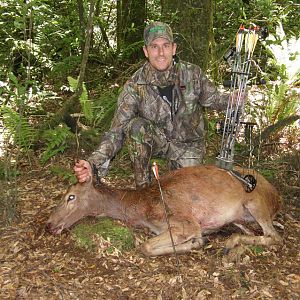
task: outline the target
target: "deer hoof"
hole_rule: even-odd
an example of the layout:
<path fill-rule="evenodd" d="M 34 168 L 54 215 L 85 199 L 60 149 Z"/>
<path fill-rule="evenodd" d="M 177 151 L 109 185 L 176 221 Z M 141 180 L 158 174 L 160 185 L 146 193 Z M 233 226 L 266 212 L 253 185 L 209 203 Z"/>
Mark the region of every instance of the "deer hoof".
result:
<path fill-rule="evenodd" d="M 152 255 L 152 251 L 150 250 L 152 250 L 149 244 L 150 243 L 144 242 L 140 247 L 140 249 L 143 254 L 148 257 Z"/>

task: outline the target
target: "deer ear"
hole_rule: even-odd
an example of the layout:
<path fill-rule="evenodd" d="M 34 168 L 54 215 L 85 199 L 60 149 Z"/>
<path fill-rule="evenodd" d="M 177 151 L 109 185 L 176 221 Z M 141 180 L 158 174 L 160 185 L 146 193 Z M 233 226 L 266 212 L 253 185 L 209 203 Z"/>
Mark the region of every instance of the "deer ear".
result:
<path fill-rule="evenodd" d="M 87 180 L 86 179 L 86 183 L 90 184 L 93 183 L 94 179 L 92 178 L 95 176 L 89 176 Z"/>

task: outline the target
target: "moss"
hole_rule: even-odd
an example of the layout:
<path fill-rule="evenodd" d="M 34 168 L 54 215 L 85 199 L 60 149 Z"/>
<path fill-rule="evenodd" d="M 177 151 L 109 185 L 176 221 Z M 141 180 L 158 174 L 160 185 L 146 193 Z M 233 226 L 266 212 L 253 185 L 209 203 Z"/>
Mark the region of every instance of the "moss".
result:
<path fill-rule="evenodd" d="M 272 181 L 276 178 L 276 170 L 265 169 L 261 169 L 260 168 L 259 173 L 264 176 L 267 180 Z"/>
<path fill-rule="evenodd" d="M 255 255 L 258 255 L 264 252 L 265 250 L 262 246 L 256 245 L 251 247 L 250 247 L 252 251 Z"/>
<path fill-rule="evenodd" d="M 100 221 L 94 224 L 90 224 L 82 223 L 77 225 L 72 231 L 72 235 L 78 245 L 83 248 L 90 250 L 92 250 L 96 245 L 93 239 L 93 236 L 96 235 L 100 236 L 106 240 L 109 239 L 111 243 L 107 250 L 109 253 L 114 247 L 121 251 L 126 251 L 132 249 L 134 246 L 134 238 L 133 234 L 130 229 L 127 228 L 115 223 L 115 222 L 108 218 L 101 218 Z"/>

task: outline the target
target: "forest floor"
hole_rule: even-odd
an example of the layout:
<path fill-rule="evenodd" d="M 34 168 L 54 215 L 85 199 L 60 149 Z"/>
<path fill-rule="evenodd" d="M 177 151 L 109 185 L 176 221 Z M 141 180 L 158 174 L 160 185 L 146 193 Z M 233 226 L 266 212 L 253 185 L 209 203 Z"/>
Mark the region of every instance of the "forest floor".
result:
<path fill-rule="evenodd" d="M 300 209 L 294 205 L 297 195 L 293 194 L 291 199 L 285 196 L 285 206 L 276 218 L 276 228 L 284 240 L 283 245 L 264 248 L 257 252 L 257 248 L 245 247 L 241 253 L 233 258 L 223 254 L 224 243 L 233 230 L 229 228 L 208 237 L 208 243 L 201 249 L 185 254 L 179 255 L 179 269 L 173 255 L 152 258 L 146 257 L 136 248 L 127 252 L 119 253 L 109 253 L 100 249 L 86 250 L 78 246 L 69 231 L 55 237 L 45 231 L 45 224 L 52 210 L 63 194 L 68 184 L 52 174 L 47 167 L 42 168 L 34 165 L 24 165 L 18 186 L 19 201 L 18 206 L 19 218 L 17 222 L 1 229 L 0 252 L 0 299 L 117 299 L 121 300 L 132 299 L 240 299 L 300 299 Z M 140 229 L 132 229 L 137 242 L 148 237 L 147 233 Z M 72 161 L 64 158 L 61 163 L 71 169 Z M 130 181 L 111 182 L 121 186 L 130 185 Z"/>

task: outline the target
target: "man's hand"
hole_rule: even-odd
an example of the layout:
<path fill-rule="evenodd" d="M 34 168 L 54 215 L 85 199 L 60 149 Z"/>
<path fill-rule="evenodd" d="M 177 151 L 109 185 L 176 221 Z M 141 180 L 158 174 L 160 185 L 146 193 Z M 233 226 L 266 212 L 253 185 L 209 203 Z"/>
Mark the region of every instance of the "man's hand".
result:
<path fill-rule="evenodd" d="M 79 183 L 80 182 L 84 182 L 89 181 L 92 177 L 92 171 L 91 166 L 88 161 L 83 160 L 79 160 L 79 161 L 75 163 L 74 169 L 75 175 Z"/>

